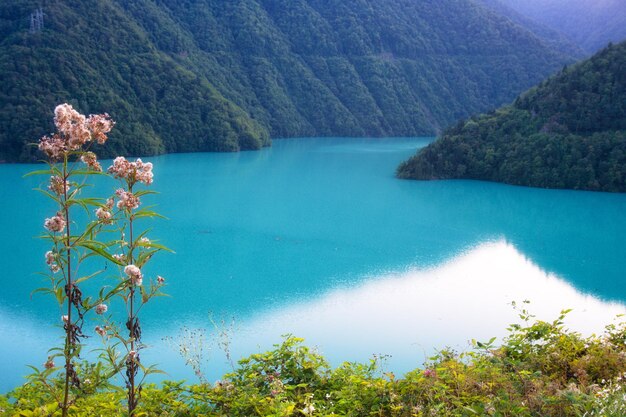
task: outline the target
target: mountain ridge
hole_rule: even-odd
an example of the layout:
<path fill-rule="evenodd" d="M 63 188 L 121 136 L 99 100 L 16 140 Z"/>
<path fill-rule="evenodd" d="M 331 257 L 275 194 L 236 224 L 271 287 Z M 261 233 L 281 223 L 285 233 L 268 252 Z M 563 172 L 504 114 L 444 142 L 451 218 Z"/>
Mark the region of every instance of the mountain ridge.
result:
<path fill-rule="evenodd" d="M 561 188 L 617 192 L 626 192 L 626 90 L 626 41 L 616 45 L 610 45 L 591 58 L 565 68 L 558 74 L 545 80 L 521 95 L 511 104 L 485 114 L 476 115 L 449 128 L 435 141 L 398 167 L 397 174 L 400 178 L 421 179 L 474 179 L 548 188 Z"/>
<path fill-rule="evenodd" d="M 320 136 L 409 136 L 433 134 L 456 119 L 512 100 L 518 93 L 573 59 L 548 45 L 527 30 L 467 0 L 409 2 L 404 0 L 295 0 L 199 0 L 181 3 L 173 0 L 105 0 L 91 4 L 72 0 L 50 0 L 44 4 L 45 27 L 37 33 L 28 32 L 28 15 L 39 7 L 37 1 L 19 0 L 12 6 L 0 6 L 0 72 L 7 81 L 0 87 L 0 160 L 34 160 L 38 155 L 25 144 L 50 131 L 49 113 L 59 101 L 69 101 L 83 113 L 109 112 L 118 123 L 104 157 L 119 153 L 143 155 L 166 152 L 254 150 L 269 145 L 269 137 Z"/>

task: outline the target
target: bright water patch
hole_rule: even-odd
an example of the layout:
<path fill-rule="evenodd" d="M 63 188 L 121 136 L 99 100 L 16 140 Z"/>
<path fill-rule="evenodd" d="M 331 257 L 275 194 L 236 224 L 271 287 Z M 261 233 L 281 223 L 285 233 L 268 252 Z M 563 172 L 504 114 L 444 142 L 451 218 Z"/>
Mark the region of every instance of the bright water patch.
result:
<path fill-rule="evenodd" d="M 626 270 L 622 241 L 626 233 L 626 195 L 535 189 L 472 181 L 404 182 L 393 177 L 396 165 L 432 139 L 373 139 L 307 138 L 276 141 L 271 149 L 237 154 L 179 154 L 153 158 L 156 176 L 152 188 L 162 193 L 150 199 L 169 220 L 155 222 L 150 237 L 160 239 L 177 253 L 159 255 L 147 272 L 150 277 L 159 274 L 167 277 L 169 298 L 161 298 L 148 305 L 144 315 L 146 342 L 154 346 L 144 354 L 144 362 L 157 361 L 174 377 L 189 375 L 174 351 L 160 338 L 177 335 L 181 326 L 210 328 L 208 312 L 217 317 L 235 317 L 237 331 L 233 337 L 233 352 L 238 356 L 269 347 L 287 332 L 306 337 L 334 361 L 367 359 L 372 353 L 393 354 L 391 366 L 397 373 L 419 365 L 424 352 L 449 344 L 463 347 L 467 339 L 498 336 L 516 316 L 507 302 L 530 298 L 532 307 L 550 314 L 566 307 L 592 311 L 582 329 L 601 329 L 622 306 L 626 292 L 622 271 Z M 43 218 L 54 213 L 46 199 L 31 190 L 44 179 L 21 177 L 35 166 L 0 165 L 0 218 L 3 290 L 0 294 L 0 337 L 2 344 L 0 392 L 20 383 L 26 364 L 43 364 L 48 346 L 57 341 L 60 311 L 42 295 L 29 299 L 29 292 L 45 283 L 33 272 L 44 269 L 45 243 L 32 238 L 42 231 Z M 208 373 L 216 378 L 227 369 L 221 357 L 214 351 Z M 116 184 L 108 180 L 97 185 L 96 192 L 110 193 Z"/>

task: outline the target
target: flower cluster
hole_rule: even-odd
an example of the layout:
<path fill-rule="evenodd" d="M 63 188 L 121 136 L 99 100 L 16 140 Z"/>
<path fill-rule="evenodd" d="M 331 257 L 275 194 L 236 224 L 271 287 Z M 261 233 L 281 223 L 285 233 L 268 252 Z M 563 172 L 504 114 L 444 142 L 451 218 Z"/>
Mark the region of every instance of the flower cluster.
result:
<path fill-rule="evenodd" d="M 60 232 L 64 230 L 66 225 L 66 220 L 61 212 L 57 212 L 57 214 L 51 218 L 46 218 L 44 223 L 44 227 L 51 232 Z"/>
<path fill-rule="evenodd" d="M 42 137 L 39 144 L 39 149 L 45 153 L 51 160 L 56 161 L 69 152 L 78 150 L 86 143 L 95 138 L 100 145 L 106 142 L 107 135 L 115 124 L 107 114 L 97 115 L 90 115 L 88 118 L 78 112 L 70 105 L 66 103 L 56 107 L 54 120 L 58 133 L 48 136 Z M 97 164 L 93 156 L 87 158 L 90 162 L 83 161 L 94 168 Z"/>
<path fill-rule="evenodd" d="M 96 154 L 92 152 L 88 151 L 90 152 L 85 152 L 80 158 L 82 162 L 86 164 L 87 166 L 93 170 L 98 172 L 102 172 L 102 168 L 100 164 L 97 160 Z"/>
<path fill-rule="evenodd" d="M 107 133 L 109 133 L 114 125 L 114 122 L 112 121 L 107 113 L 99 115 L 91 115 L 87 120 L 87 128 L 91 131 L 93 139 L 95 139 L 98 144 L 104 144 L 107 139 Z"/>
<path fill-rule="evenodd" d="M 52 191 L 54 193 L 58 195 L 63 195 L 69 191 L 69 183 L 68 181 L 64 181 L 62 177 L 56 176 L 52 176 L 50 179 L 50 184 L 48 185 L 48 189 Z"/>
<path fill-rule="evenodd" d="M 95 330 L 96 333 L 103 337 L 107 334 L 107 327 L 96 326 L 94 330 Z"/>
<path fill-rule="evenodd" d="M 104 206 L 98 208 L 95 212 L 96 216 L 101 223 L 108 224 L 112 223 L 112 215 L 111 210 L 114 205 L 114 200 L 111 198 L 109 198 Z"/>
<path fill-rule="evenodd" d="M 132 193 L 123 189 L 119 189 L 114 193 L 120 198 L 117 204 L 117 208 L 121 210 L 126 210 L 131 211 L 129 210 L 135 209 L 139 207 L 140 202 L 139 198 Z"/>
<path fill-rule="evenodd" d="M 112 257 L 117 261 L 121 263 L 125 262 L 126 260 L 126 255 L 124 254 L 113 254 Z"/>
<path fill-rule="evenodd" d="M 96 314 L 101 315 L 107 312 L 108 310 L 108 306 L 105 304 L 98 304 L 95 308 L 95 310 Z"/>
<path fill-rule="evenodd" d="M 56 257 L 52 251 L 47 251 L 45 255 L 46 263 L 49 267 L 52 272 L 55 273 L 59 271 L 60 269 L 59 265 L 56 262 Z"/>
<path fill-rule="evenodd" d="M 115 178 L 122 179 L 126 179 L 131 185 L 137 182 L 141 182 L 147 185 L 151 184 L 153 180 L 153 171 L 152 173 L 153 166 L 151 162 L 145 163 L 140 159 L 138 159 L 134 162 L 130 162 L 123 157 L 116 157 L 112 166 L 108 168 L 108 172 L 112 174 Z"/>
<path fill-rule="evenodd" d="M 131 281 L 134 285 L 141 286 L 143 281 L 143 276 L 141 271 L 137 266 L 130 264 L 132 265 L 127 265 L 124 269 L 125 274 L 131 279 Z"/>

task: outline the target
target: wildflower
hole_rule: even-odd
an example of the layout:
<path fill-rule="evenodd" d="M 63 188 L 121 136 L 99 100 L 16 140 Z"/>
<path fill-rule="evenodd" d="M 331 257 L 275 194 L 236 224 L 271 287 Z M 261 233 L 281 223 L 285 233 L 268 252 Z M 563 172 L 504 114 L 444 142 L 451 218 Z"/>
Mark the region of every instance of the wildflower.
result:
<path fill-rule="evenodd" d="M 96 154 L 92 152 L 87 152 L 80 156 L 81 161 L 87 165 L 87 166 L 93 170 L 98 172 L 102 172 L 102 168 L 100 164 L 97 160 Z"/>
<path fill-rule="evenodd" d="M 436 377 L 436 371 L 432 369 L 425 369 L 423 372 L 424 377 L 430 378 L 432 377 Z"/>
<path fill-rule="evenodd" d="M 101 326 L 96 326 L 95 329 L 94 329 L 97 334 L 104 337 L 107 333 L 107 332 L 106 328 L 100 327 Z"/>
<path fill-rule="evenodd" d="M 68 315 L 63 315 L 61 318 L 64 323 L 68 323 L 69 319 Z"/>
<path fill-rule="evenodd" d="M 50 357 L 48 357 L 48 359 L 44 364 L 45 369 L 51 369 L 55 367 L 55 364 L 52 358 Z"/>
<path fill-rule="evenodd" d="M 121 156 L 114 159 L 113 165 L 109 167 L 107 171 L 112 174 L 116 178 L 126 178 L 130 175 L 131 169 L 130 162 L 126 160 L 127 159 Z"/>
<path fill-rule="evenodd" d="M 50 179 L 50 184 L 48 185 L 48 189 L 52 191 L 54 193 L 58 195 L 62 195 L 66 193 L 69 189 L 69 183 L 62 178 L 58 176 L 52 176 Z"/>
<path fill-rule="evenodd" d="M 59 265 L 56 262 L 56 257 L 52 251 L 47 251 L 45 255 L 46 262 L 52 272 L 55 273 L 59 271 L 60 269 Z"/>
<path fill-rule="evenodd" d="M 38 147 L 41 151 L 45 153 L 50 160 L 55 161 L 60 160 L 62 156 L 67 150 L 65 142 L 61 136 L 57 134 L 51 136 L 44 136 L 40 139 Z"/>
<path fill-rule="evenodd" d="M 153 181 L 153 174 L 152 170 L 153 168 L 153 164 L 148 162 L 149 163 L 143 163 L 140 158 L 135 162 L 136 172 L 136 177 L 137 181 L 141 182 L 149 186 Z"/>
<path fill-rule="evenodd" d="M 106 224 L 110 224 L 112 215 L 110 211 L 103 207 L 99 207 L 95 212 L 96 216 L 102 223 Z"/>
<path fill-rule="evenodd" d="M 117 261 L 121 263 L 122 263 L 126 260 L 126 256 L 123 254 L 115 254 L 111 256 Z"/>
<path fill-rule="evenodd" d="M 138 208 L 140 203 L 139 198 L 130 192 L 126 191 L 122 189 L 118 189 L 115 193 L 120 198 L 117 204 L 117 208 L 121 210 L 125 209 L 130 211 L 130 210 Z"/>
<path fill-rule="evenodd" d="M 141 159 L 137 159 L 135 162 L 131 162 L 122 157 L 116 157 L 112 166 L 108 168 L 108 172 L 112 174 L 115 178 L 122 179 L 127 179 L 130 183 L 141 182 L 147 185 L 151 184 L 153 180 L 153 163 L 144 163 Z"/>
<path fill-rule="evenodd" d="M 126 274 L 131 280 L 131 282 L 135 285 L 142 286 L 143 276 L 140 269 L 136 266 L 131 264 L 132 265 L 128 265 L 123 269 Z"/>
<path fill-rule="evenodd" d="M 113 208 L 114 204 L 114 199 L 111 197 L 107 199 L 105 206 L 110 210 Z"/>
<path fill-rule="evenodd" d="M 109 133 L 115 124 L 115 122 L 111 120 L 109 115 L 106 113 L 99 115 L 90 115 L 86 122 L 88 128 L 96 141 L 100 144 L 104 144 L 107 139 L 107 133 Z"/>
<path fill-rule="evenodd" d="M 143 244 L 149 244 L 151 243 L 150 239 L 146 237 L 142 237 L 140 240 L 140 243 Z"/>
<path fill-rule="evenodd" d="M 164 284 L 165 280 L 165 278 L 159 275 L 157 277 L 157 283 L 160 284 Z"/>
<path fill-rule="evenodd" d="M 134 361 L 138 359 L 138 353 L 136 351 L 132 350 L 128 352 L 128 361 Z"/>
<path fill-rule="evenodd" d="M 310 416 L 312 415 L 315 410 L 315 408 L 312 404 L 308 404 L 310 405 L 305 406 L 303 410 L 301 410 L 303 414 Z"/>
<path fill-rule="evenodd" d="M 44 227 L 51 232 L 60 232 L 64 229 L 66 225 L 66 221 L 61 212 L 57 212 L 57 214 L 51 218 L 46 218 L 44 223 Z"/>
<path fill-rule="evenodd" d="M 108 306 L 104 304 L 98 304 L 95 309 L 96 313 L 96 314 L 101 315 L 107 312 L 108 308 Z"/>
<path fill-rule="evenodd" d="M 86 123 L 86 117 L 75 110 L 73 108 L 70 104 L 65 103 L 55 107 L 55 124 L 59 132 L 63 134 L 67 140 L 67 150 L 78 150 L 82 145 L 91 140 L 91 134 Z"/>

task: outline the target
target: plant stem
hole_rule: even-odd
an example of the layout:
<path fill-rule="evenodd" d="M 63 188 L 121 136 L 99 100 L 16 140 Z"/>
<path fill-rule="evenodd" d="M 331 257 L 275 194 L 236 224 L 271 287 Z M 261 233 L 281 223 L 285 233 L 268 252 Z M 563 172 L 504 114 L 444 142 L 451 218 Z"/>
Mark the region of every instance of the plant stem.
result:
<path fill-rule="evenodd" d="M 130 323 L 129 333 L 130 339 L 130 350 L 135 352 L 135 356 L 128 363 L 129 371 L 129 391 L 128 396 L 129 416 L 134 417 L 134 411 L 137 405 L 137 401 L 135 387 L 136 358 L 138 357 L 135 350 L 135 339 L 136 341 L 135 324 L 134 300 L 135 292 L 135 284 L 131 281 L 129 297 L 129 315 L 128 323 Z M 134 264 L 133 253 L 134 246 L 133 227 L 133 216 L 131 212 L 129 216 L 129 256 L 128 254 L 129 264 Z M 129 184 L 129 192 L 132 192 L 132 184 Z"/>
<path fill-rule="evenodd" d="M 66 277 L 67 291 L 67 321 L 65 322 L 66 334 L 65 347 L 64 351 L 65 355 L 65 371 L 64 398 L 62 406 L 62 416 L 65 417 L 68 415 L 69 403 L 69 390 L 70 380 L 69 370 L 71 366 L 71 361 L 72 351 L 71 346 L 72 342 L 70 333 L 73 331 L 71 323 L 72 317 L 72 302 L 71 298 L 72 288 L 72 280 L 70 239 L 71 237 L 70 225 L 69 208 L 67 202 L 68 199 L 66 183 L 69 177 L 67 170 L 67 156 L 65 154 L 63 168 L 63 188 L 64 192 L 63 196 L 64 210 L 66 225 L 66 241 L 67 273 Z"/>

